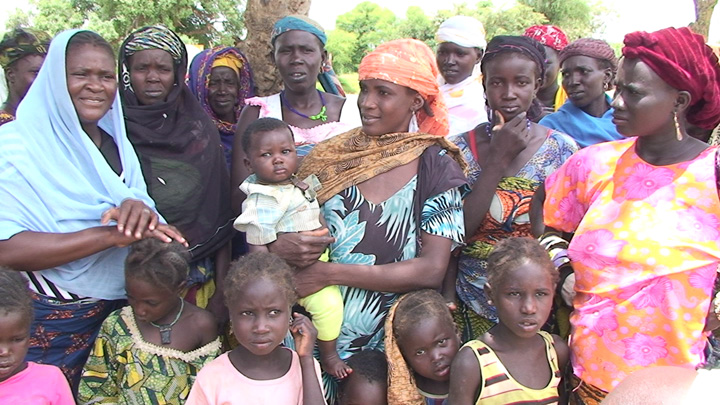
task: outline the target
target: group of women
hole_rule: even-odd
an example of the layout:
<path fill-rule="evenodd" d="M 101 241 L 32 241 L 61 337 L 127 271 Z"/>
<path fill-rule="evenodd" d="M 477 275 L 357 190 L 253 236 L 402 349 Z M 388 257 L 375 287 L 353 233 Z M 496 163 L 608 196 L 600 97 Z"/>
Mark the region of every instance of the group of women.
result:
<path fill-rule="evenodd" d="M 423 288 L 441 289 L 454 308 L 464 340 L 477 337 L 496 320 L 484 291 L 487 257 L 496 241 L 511 236 L 541 236 L 566 276 L 559 285 L 570 293 L 572 357 L 576 401 L 587 404 L 602 397 L 634 370 L 655 365 L 697 366 L 705 360 L 706 332 L 719 324 L 720 301 L 711 304 L 720 252 L 720 209 L 717 149 L 688 135 L 689 127 L 710 130 L 720 124 L 720 64 L 701 37 L 684 28 L 628 34 L 619 67 L 612 49 L 600 40 L 582 39 L 569 44 L 555 27 L 536 27 L 524 36 L 498 36 L 485 44 L 481 26 L 458 16 L 441 26 L 437 56 L 422 42 L 408 38 L 382 44 L 363 58 L 359 68 L 360 92 L 356 109 L 342 97 L 316 89 L 318 77 L 326 72 L 325 32 L 313 21 L 291 15 L 275 24 L 270 46 L 285 89 L 269 97 L 255 97 L 247 60 L 234 48 L 215 48 L 202 52 L 191 64 L 189 86 L 184 82 L 189 56 L 179 36 L 161 25 L 137 29 L 123 42 L 117 59 L 110 45 L 97 34 L 83 30 L 64 31 L 53 39 L 37 77 L 15 112 L 15 120 L 0 127 L 0 264 L 22 272 L 29 278 L 36 311 L 30 355 L 33 360 L 56 364 L 75 382 L 102 320 L 125 299 L 122 268 L 128 244 L 147 237 L 184 243 L 192 254 L 190 299 L 211 309 L 221 321 L 225 315 L 219 293 L 231 255 L 232 224 L 243 198 L 237 187 L 247 176 L 240 140 L 247 125 L 261 117 L 277 117 L 290 124 L 304 158 L 298 176 L 316 175 L 323 184 L 318 196 L 327 230 L 281 234 L 268 248 L 298 268 L 295 287 L 302 297 L 329 285 L 340 285 L 345 306 L 338 351 L 343 359 L 364 348 L 382 348 L 384 317 L 399 294 Z M 541 103 L 556 111 L 536 123 L 530 113 Z M 556 81 L 558 64 L 568 101 L 563 103 Z M 326 379 L 326 394 L 334 396 L 333 379 Z M 329 246 L 329 261 L 317 260 Z M 606 92 L 617 85 L 612 101 Z"/>

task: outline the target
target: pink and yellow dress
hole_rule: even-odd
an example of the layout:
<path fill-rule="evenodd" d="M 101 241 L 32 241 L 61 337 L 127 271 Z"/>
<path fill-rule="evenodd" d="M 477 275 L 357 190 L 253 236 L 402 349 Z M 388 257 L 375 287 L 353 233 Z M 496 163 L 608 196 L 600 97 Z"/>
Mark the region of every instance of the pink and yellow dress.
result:
<path fill-rule="evenodd" d="M 578 152 L 546 180 L 547 196 L 544 207 L 545 224 L 550 227 L 575 234 L 568 250 L 576 278 L 571 340 L 572 360 L 575 376 L 609 393 L 624 377 L 636 370 L 652 366 L 679 366 L 691 368 L 703 362 L 706 342 L 704 329 L 720 255 L 720 202 L 717 191 L 715 170 L 716 148 L 711 146 L 691 161 L 665 166 L 654 166 L 643 161 L 635 152 L 635 138 L 591 146 Z"/>

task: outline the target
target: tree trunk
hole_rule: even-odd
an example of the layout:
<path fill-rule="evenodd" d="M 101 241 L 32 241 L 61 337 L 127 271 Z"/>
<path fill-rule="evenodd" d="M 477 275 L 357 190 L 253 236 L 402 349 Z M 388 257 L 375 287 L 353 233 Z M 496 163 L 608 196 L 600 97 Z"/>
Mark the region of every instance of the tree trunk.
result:
<path fill-rule="evenodd" d="M 236 44 L 248 58 L 253 72 L 257 95 L 264 96 L 276 93 L 281 90 L 282 83 L 271 57 L 272 51 L 270 43 L 270 37 L 273 26 L 276 21 L 288 15 L 295 14 L 308 15 L 311 0 L 248 0 L 244 16 L 247 33 L 246 41 Z"/>
<path fill-rule="evenodd" d="M 694 0 L 696 16 L 696 21 L 690 24 L 689 27 L 695 32 L 704 36 L 707 41 L 709 33 L 711 19 L 714 9 L 718 2 L 718 0 Z"/>

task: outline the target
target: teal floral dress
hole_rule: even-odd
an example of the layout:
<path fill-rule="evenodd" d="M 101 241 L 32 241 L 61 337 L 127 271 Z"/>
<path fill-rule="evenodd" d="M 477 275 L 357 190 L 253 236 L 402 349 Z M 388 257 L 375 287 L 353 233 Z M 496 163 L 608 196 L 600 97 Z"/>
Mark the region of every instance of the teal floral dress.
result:
<path fill-rule="evenodd" d="M 431 146 L 421 155 L 419 173 L 387 200 L 378 204 L 368 201 L 356 186 L 351 186 L 329 199 L 321 208 L 331 234 L 337 241 L 330 245 L 330 262 L 362 265 L 387 264 L 416 258 L 421 250 L 420 237 L 421 231 L 453 240 L 453 248 L 464 240 L 464 225 L 462 205 L 462 195 L 466 190 L 466 180 L 458 165 L 439 146 Z M 343 324 L 337 346 L 340 357 L 346 359 L 355 353 L 364 349 L 383 349 L 384 329 L 385 318 L 391 306 L 399 294 L 340 286 L 344 302 L 344 313 Z M 335 389 L 332 381 L 326 381 L 326 392 L 329 398 L 333 398 Z"/>

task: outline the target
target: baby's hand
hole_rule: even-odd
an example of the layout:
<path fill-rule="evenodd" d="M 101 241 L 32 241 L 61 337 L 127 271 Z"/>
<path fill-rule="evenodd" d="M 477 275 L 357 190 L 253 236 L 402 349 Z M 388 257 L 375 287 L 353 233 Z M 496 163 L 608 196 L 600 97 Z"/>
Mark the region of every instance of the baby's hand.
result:
<path fill-rule="evenodd" d="M 293 336 L 295 343 L 295 349 L 299 357 L 312 357 L 317 335 L 317 330 L 309 319 L 304 315 L 297 313 L 293 313 L 293 320 L 290 327 L 290 330 Z"/>

